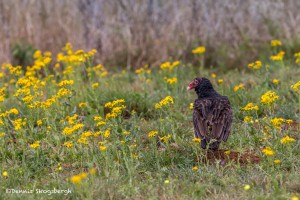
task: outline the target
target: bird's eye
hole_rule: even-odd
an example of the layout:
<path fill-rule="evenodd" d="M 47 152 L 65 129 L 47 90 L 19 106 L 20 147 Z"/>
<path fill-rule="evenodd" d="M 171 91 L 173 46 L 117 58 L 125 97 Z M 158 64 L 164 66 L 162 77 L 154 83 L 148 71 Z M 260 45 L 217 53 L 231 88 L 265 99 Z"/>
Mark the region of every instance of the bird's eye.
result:
<path fill-rule="evenodd" d="M 197 84 L 198 84 L 198 80 L 195 80 L 194 83 Z"/>

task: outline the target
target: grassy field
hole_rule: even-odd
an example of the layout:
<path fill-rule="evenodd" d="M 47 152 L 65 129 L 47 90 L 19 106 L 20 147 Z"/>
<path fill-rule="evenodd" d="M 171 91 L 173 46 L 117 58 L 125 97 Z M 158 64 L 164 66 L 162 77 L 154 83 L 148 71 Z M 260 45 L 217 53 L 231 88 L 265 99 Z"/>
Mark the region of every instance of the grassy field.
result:
<path fill-rule="evenodd" d="M 199 65 L 193 65 L 173 60 L 163 63 L 159 66 L 145 66 L 133 72 L 115 70 L 93 63 L 94 51 L 73 50 L 71 44 L 67 44 L 58 55 L 38 51 L 34 52 L 34 64 L 28 67 L 14 66 L 3 63 L 0 75 L 0 173 L 0 199 L 237 199 L 298 199 L 300 195 L 300 153 L 299 138 L 300 81 L 299 54 L 280 52 L 281 44 L 274 42 L 270 49 L 274 53 L 259 61 L 254 61 L 242 70 L 234 70 L 222 73 L 216 69 L 202 66 L 205 49 L 198 49 L 193 56 L 199 59 Z M 231 134 L 227 142 L 221 144 L 221 149 L 225 151 L 222 159 L 207 157 L 207 151 L 200 148 L 199 143 L 194 137 L 192 119 L 192 104 L 197 95 L 193 92 L 186 92 L 186 86 L 197 76 L 209 78 L 218 92 L 229 97 L 233 108 L 234 118 Z M 239 162 L 243 155 L 249 155 L 250 162 Z M 57 190 L 68 190 L 72 193 L 64 194 L 57 194 Z M 239 152 L 238 161 L 230 156 Z M 251 162 L 252 157 L 257 158 L 256 162 Z"/>

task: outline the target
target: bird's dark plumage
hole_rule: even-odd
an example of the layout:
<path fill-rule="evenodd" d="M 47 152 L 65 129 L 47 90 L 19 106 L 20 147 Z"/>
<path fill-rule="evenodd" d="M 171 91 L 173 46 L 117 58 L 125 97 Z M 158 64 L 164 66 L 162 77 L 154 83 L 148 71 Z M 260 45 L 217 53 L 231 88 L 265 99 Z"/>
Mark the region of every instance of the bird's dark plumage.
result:
<path fill-rule="evenodd" d="M 232 122 L 232 111 L 229 100 L 226 96 L 222 96 L 215 91 L 211 83 L 208 79 L 204 78 L 196 78 L 188 85 L 188 90 L 194 89 L 198 96 L 198 98 L 194 101 L 193 120 L 194 128 L 196 137 L 201 139 L 201 147 L 205 149 L 208 143 L 210 148 L 208 149 L 217 150 L 221 141 L 226 141 L 230 133 L 231 126 Z"/>

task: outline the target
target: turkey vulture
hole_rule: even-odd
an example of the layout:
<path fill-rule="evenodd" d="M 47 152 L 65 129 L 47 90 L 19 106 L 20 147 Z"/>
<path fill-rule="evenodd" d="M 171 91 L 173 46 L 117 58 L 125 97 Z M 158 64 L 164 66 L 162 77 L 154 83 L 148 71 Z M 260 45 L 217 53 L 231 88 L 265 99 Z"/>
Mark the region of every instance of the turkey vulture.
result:
<path fill-rule="evenodd" d="M 201 139 L 201 148 L 206 149 L 208 143 L 209 145 L 209 149 L 213 150 L 217 150 L 222 140 L 225 141 L 227 140 L 230 132 L 232 121 L 232 111 L 229 100 L 226 96 L 222 96 L 214 90 L 212 83 L 206 78 L 195 78 L 189 85 L 186 90 L 190 90 L 194 89 L 198 96 L 198 98 L 194 102 L 193 117 L 193 121 L 195 133 L 195 137 Z"/>

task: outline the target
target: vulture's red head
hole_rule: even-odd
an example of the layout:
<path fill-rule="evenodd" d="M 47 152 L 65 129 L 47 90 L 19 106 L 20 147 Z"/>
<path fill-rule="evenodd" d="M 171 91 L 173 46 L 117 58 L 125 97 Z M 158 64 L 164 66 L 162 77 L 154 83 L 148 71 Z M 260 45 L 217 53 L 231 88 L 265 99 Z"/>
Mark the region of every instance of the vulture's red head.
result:
<path fill-rule="evenodd" d="M 208 93 L 215 92 L 213 88 L 212 84 L 207 78 L 203 78 L 203 77 L 201 78 L 196 78 L 191 82 L 189 84 L 187 88 L 188 91 L 194 89 L 195 89 L 195 90 L 197 94 L 204 93 Z"/>

